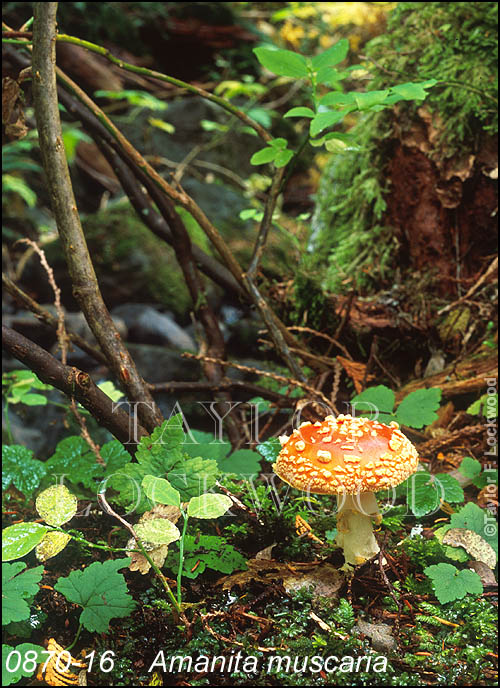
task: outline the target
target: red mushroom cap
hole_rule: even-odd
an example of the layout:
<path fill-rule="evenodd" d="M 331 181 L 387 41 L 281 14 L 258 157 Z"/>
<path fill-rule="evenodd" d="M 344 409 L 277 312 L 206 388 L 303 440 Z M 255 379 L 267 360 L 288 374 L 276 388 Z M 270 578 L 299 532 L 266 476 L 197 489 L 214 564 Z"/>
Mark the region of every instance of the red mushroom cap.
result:
<path fill-rule="evenodd" d="M 400 430 L 396 421 L 388 425 L 362 417 L 355 418 L 349 415 L 341 415 L 337 417 L 329 416 L 322 422 L 304 423 L 289 437 L 281 437 L 282 448 L 273 467 L 278 476 L 293 487 L 319 494 L 355 494 L 365 492 L 375 492 L 398 485 L 418 469 L 418 454 L 414 446 Z"/>

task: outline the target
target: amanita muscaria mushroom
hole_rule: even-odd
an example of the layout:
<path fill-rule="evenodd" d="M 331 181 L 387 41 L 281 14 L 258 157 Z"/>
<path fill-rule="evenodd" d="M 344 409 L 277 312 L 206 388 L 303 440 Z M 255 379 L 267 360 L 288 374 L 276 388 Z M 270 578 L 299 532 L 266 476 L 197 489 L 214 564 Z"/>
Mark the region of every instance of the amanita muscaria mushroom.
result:
<path fill-rule="evenodd" d="M 360 565 L 373 557 L 380 551 L 373 532 L 372 518 L 379 524 L 382 518 L 378 508 L 374 493 L 381 490 L 394 487 L 402 482 L 417 470 L 419 456 L 414 446 L 400 430 L 396 421 L 388 425 L 362 417 L 356 418 L 349 415 L 327 416 L 323 422 L 304 422 L 293 433 L 291 437 L 284 436 L 280 437 L 282 448 L 273 467 L 276 474 L 294 488 L 320 494 L 336 494 L 338 499 L 337 544 L 343 548 L 346 564 Z"/>

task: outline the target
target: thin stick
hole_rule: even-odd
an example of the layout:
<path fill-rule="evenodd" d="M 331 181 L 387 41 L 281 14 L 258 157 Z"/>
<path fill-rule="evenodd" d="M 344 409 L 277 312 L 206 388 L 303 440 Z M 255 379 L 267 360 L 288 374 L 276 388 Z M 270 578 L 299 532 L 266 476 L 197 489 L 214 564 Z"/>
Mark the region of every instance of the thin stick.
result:
<path fill-rule="evenodd" d="M 192 358 L 198 360 L 204 360 L 215 363 L 258 375 L 268 377 L 285 384 L 301 388 L 307 391 L 324 402 L 327 406 L 331 407 L 331 402 L 322 392 L 302 381 L 292 379 L 267 371 L 250 367 L 232 362 L 201 355 L 185 352 L 181 355 L 186 358 Z"/>
<path fill-rule="evenodd" d="M 55 329 L 58 327 L 58 319 L 35 301 L 2 272 L 2 282 L 5 288 L 12 296 L 29 310 L 34 313 L 36 317 L 47 325 Z M 67 330 L 68 339 L 99 362 L 108 366 L 108 361 L 102 352 L 89 344 L 84 338 L 77 334 Z"/>
<path fill-rule="evenodd" d="M 139 417 L 150 431 L 164 420 L 125 346 L 103 301 L 82 228 L 74 196 L 64 149 L 58 105 L 55 72 L 55 43 L 57 2 L 39 2 L 34 4 L 33 94 L 42 160 L 52 201 L 54 213 L 73 284 L 73 292 L 96 338 L 109 361 L 114 373 L 123 385 L 130 399 L 139 403 L 138 408 Z"/>

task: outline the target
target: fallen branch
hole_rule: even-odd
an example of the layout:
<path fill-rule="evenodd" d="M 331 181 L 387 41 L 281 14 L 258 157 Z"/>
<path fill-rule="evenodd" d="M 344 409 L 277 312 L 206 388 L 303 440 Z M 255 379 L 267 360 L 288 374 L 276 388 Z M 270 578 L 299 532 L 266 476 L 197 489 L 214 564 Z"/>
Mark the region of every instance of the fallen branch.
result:
<path fill-rule="evenodd" d="M 63 392 L 69 397 L 73 397 L 82 404 L 96 420 L 98 424 L 109 430 L 124 446 L 133 456 L 135 449 L 135 444 L 131 438 L 132 418 L 120 408 L 116 408 L 115 403 L 95 385 L 88 373 L 84 372 L 73 366 L 64 365 L 42 348 L 16 331 L 2 325 L 2 343 L 5 350 L 35 373 L 44 383 L 49 384 Z M 139 425 L 136 434 L 137 439 L 147 434 L 146 430 Z"/>

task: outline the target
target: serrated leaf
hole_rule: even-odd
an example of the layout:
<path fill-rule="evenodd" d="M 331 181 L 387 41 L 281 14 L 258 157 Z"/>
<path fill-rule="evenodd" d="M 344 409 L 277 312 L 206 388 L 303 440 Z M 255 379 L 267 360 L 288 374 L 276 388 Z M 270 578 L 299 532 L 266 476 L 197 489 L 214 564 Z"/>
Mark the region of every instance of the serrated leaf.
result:
<path fill-rule="evenodd" d="M 65 596 L 67 600 L 83 607 L 79 622 L 90 632 L 107 633 L 110 620 L 114 618 L 123 618 L 130 615 L 137 605 L 127 591 L 127 586 L 123 575 L 118 573 L 119 569 L 126 567 L 130 564 L 130 557 L 125 559 L 109 560 L 103 563 L 95 562 L 83 570 L 72 571 L 67 578 L 59 578 L 53 589 Z"/>
<path fill-rule="evenodd" d="M 476 560 L 485 563 L 490 569 L 494 569 L 496 564 L 497 559 L 496 554 L 492 547 L 479 535 L 472 530 L 452 528 L 446 532 L 443 538 L 443 544 L 457 547 L 462 547 Z"/>
<path fill-rule="evenodd" d="M 421 100 L 426 98 L 428 94 L 426 90 L 434 86 L 437 82 L 434 78 L 426 81 L 418 83 L 411 82 L 391 87 L 391 92 L 392 92 L 400 96 L 406 100 Z"/>
<path fill-rule="evenodd" d="M 172 471 L 168 472 L 167 477 L 172 486 L 180 492 L 182 501 L 189 501 L 190 497 L 198 496 L 210 490 L 216 483 L 218 472 L 218 467 L 216 461 L 199 457 L 187 459 L 178 464 Z"/>
<path fill-rule="evenodd" d="M 238 569 L 243 570 L 247 568 L 245 558 L 221 537 L 204 535 L 197 537 L 186 535 L 184 542 L 184 549 L 185 555 L 182 575 L 191 579 L 196 578 L 208 567 L 223 573 L 229 574 Z M 169 553 L 165 565 L 177 575 L 179 567 L 178 553 Z"/>
<path fill-rule="evenodd" d="M 294 107 L 287 111 L 283 116 L 284 118 L 299 117 L 313 118 L 315 116 L 315 112 L 311 108 L 305 107 Z"/>
<path fill-rule="evenodd" d="M 380 385 L 368 388 L 351 399 L 351 405 L 356 416 L 364 416 L 372 413 L 379 414 L 381 413 L 392 414 L 395 401 L 395 396 L 393 391 L 384 385 Z"/>
<path fill-rule="evenodd" d="M 72 436 L 64 439 L 59 442 L 53 455 L 46 463 L 47 475 L 51 475 L 55 477 L 58 482 L 64 479 L 74 484 L 80 483 L 89 488 L 94 485 L 94 479 L 103 473 L 97 461 L 95 456 L 84 439 L 79 436 Z"/>
<path fill-rule="evenodd" d="M 176 526 L 167 519 L 161 518 L 154 519 L 149 519 L 135 526 L 135 531 L 138 537 L 148 542 L 158 545 L 167 545 L 179 539 L 180 537 L 180 532 Z"/>
<path fill-rule="evenodd" d="M 272 147 L 268 146 L 260 150 L 251 156 L 250 163 L 253 165 L 259 165 L 268 163 L 274 160 L 278 150 Z"/>
<path fill-rule="evenodd" d="M 42 539 L 49 528 L 43 524 L 27 522 L 27 523 L 22 522 L 9 526 L 2 531 L 2 561 L 9 561 L 23 557 L 35 548 Z"/>
<path fill-rule="evenodd" d="M 36 548 L 35 551 L 36 556 L 39 561 L 44 562 L 60 553 L 64 549 L 71 539 L 69 534 L 57 531 L 48 531 Z"/>
<path fill-rule="evenodd" d="M 228 496 L 220 494 L 203 494 L 198 497 L 193 497 L 189 502 L 187 510 L 188 516 L 198 518 L 205 519 L 218 518 L 227 512 L 232 507 L 232 500 Z"/>
<path fill-rule="evenodd" d="M 316 72 L 323 68 L 337 65 L 339 63 L 345 59 L 349 51 L 349 42 L 347 39 L 343 38 L 335 44 L 322 53 L 313 57 L 311 61 L 313 69 Z"/>
<path fill-rule="evenodd" d="M 313 137 L 318 135 L 325 129 L 342 121 L 345 115 L 345 111 L 331 111 L 327 112 L 321 112 L 317 114 L 311 122 L 310 129 L 310 135 Z"/>
<path fill-rule="evenodd" d="M 181 446 L 185 438 L 185 434 L 183 430 L 181 414 L 176 414 L 156 428 L 150 436 L 141 438 L 136 453 L 136 458 L 140 463 L 144 456 L 149 461 L 151 461 L 161 469 L 168 469 L 168 465 L 173 465 L 181 455 Z"/>
<path fill-rule="evenodd" d="M 221 471 L 229 473 L 234 473 L 247 476 L 258 474 L 260 471 L 260 457 L 255 451 L 248 449 L 241 449 L 234 452 L 227 457 L 223 458 L 218 461 L 218 466 Z"/>
<path fill-rule="evenodd" d="M 39 566 L 33 569 L 25 570 L 26 566 L 25 562 L 16 562 L 12 564 L 2 563 L 2 625 L 23 620 L 29 618 L 30 612 L 30 608 L 25 600 L 34 597 L 37 593 L 39 589 L 39 583 L 43 574 L 43 566 Z"/>
<path fill-rule="evenodd" d="M 48 488 L 39 494 L 36 500 L 35 505 L 39 515 L 43 518 L 46 523 L 53 526 L 60 526 L 69 521 L 77 513 L 77 498 L 68 489 L 65 485 L 56 485 Z"/>
<path fill-rule="evenodd" d="M 108 475 L 109 475 L 120 469 L 125 465 L 131 461 L 131 455 L 118 440 L 112 440 L 102 445 L 100 452 L 101 456 L 106 464 L 105 469 L 103 466 L 102 473 Z"/>
<path fill-rule="evenodd" d="M 154 502 L 158 502 L 165 505 L 180 506 L 180 494 L 168 481 L 162 478 L 158 478 L 151 475 L 146 475 L 142 481 L 142 485 L 148 497 Z"/>
<path fill-rule="evenodd" d="M 458 481 L 452 476 L 446 473 L 435 474 L 434 479 L 438 484 L 440 491 L 442 492 L 444 501 L 452 503 L 456 503 L 463 502 L 465 498 L 463 490 Z"/>
<path fill-rule="evenodd" d="M 20 445 L 4 445 L 2 448 L 3 461 L 2 470 L 2 489 L 5 490 L 12 484 L 21 492 L 28 498 L 39 485 L 42 479 L 46 474 L 46 465 L 42 462 L 33 458 L 33 452 L 25 447 Z"/>
<path fill-rule="evenodd" d="M 417 390 L 409 394 L 399 405 L 395 413 L 397 422 L 402 425 L 405 425 L 416 428 L 420 428 L 433 422 L 438 418 L 437 412 L 441 398 L 441 389 L 437 388 L 430 388 Z"/>
<path fill-rule="evenodd" d="M 9 686 L 17 683 L 23 677 L 30 677 L 35 673 L 37 664 L 42 663 L 46 660 L 47 656 L 45 648 L 31 643 L 22 643 L 15 647 L 5 644 L 2 645 L 2 686 Z M 34 661 L 34 668 L 27 670 L 24 667 L 24 661 L 18 662 L 17 657 L 25 658 L 27 652 L 35 652 Z M 7 666 L 17 667 L 15 671 L 8 671 Z M 7 664 L 7 661 L 11 652 L 20 653 L 12 656 Z"/>
<path fill-rule="evenodd" d="M 296 78 L 308 77 L 308 72 L 306 59 L 301 55 L 292 51 L 286 50 L 275 50 L 262 47 L 252 49 L 261 65 L 270 71 L 280 76 L 284 76 Z"/>
<path fill-rule="evenodd" d="M 483 591 L 483 587 L 479 576 L 475 572 L 468 569 L 458 570 L 455 566 L 445 563 L 442 563 L 424 568 L 424 573 L 431 579 L 433 588 L 437 598 L 441 604 L 444 604 L 464 597 L 468 594 L 480 595 Z"/>
<path fill-rule="evenodd" d="M 408 505 L 415 516 L 420 517 L 433 512 L 437 511 L 444 496 L 443 491 L 430 474 L 426 472 L 419 472 L 408 478 Z"/>
<path fill-rule="evenodd" d="M 231 443 L 224 441 L 215 440 L 213 434 L 203 432 L 196 430 L 191 431 L 191 437 L 195 440 L 194 444 L 191 439 L 187 437 L 182 449 L 191 457 L 195 458 L 200 456 L 206 459 L 213 459 L 218 462 L 226 456 L 231 450 Z"/>
<path fill-rule="evenodd" d="M 281 450 L 281 444 L 278 438 L 272 438 L 256 446 L 257 451 L 268 461 L 274 462 L 278 455 Z"/>

